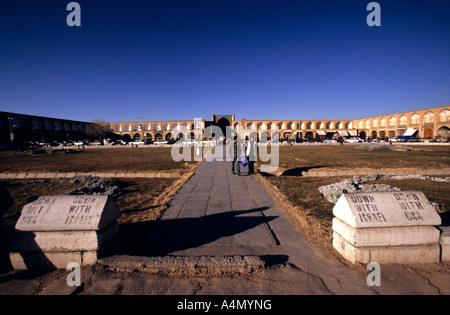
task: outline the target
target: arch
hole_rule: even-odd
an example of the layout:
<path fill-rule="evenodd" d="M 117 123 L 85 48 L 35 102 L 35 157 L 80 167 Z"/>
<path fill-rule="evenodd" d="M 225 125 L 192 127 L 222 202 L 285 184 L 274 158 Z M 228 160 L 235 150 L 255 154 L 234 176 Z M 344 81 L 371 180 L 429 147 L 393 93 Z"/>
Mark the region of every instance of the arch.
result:
<path fill-rule="evenodd" d="M 446 123 L 450 122 L 450 110 L 446 109 L 443 109 L 443 110 L 439 112 L 438 119 L 439 119 L 439 123 Z"/>
<path fill-rule="evenodd" d="M 320 121 L 316 123 L 316 129 L 324 129 L 324 125 L 323 122 Z"/>
<path fill-rule="evenodd" d="M 153 131 L 157 131 L 161 130 L 160 125 L 156 123 L 153 123 L 151 127 L 151 128 Z"/>
<path fill-rule="evenodd" d="M 140 127 L 139 124 L 135 123 L 134 125 L 133 123 L 133 131 L 140 131 Z"/>
<path fill-rule="evenodd" d="M 295 129 L 295 124 L 291 121 L 292 122 L 288 122 L 287 125 L 287 129 L 292 129 L 290 130 Z"/>
<path fill-rule="evenodd" d="M 159 132 L 155 134 L 155 141 L 159 141 L 163 140 L 163 135 Z"/>
<path fill-rule="evenodd" d="M 334 126 L 333 122 L 329 121 L 326 123 L 326 129 L 333 129 L 334 127 Z"/>
<path fill-rule="evenodd" d="M 362 139 L 366 139 L 367 137 L 367 135 L 365 131 L 361 131 L 359 134 L 359 137 Z"/>
<path fill-rule="evenodd" d="M 385 128 L 386 126 L 386 120 L 383 116 L 380 120 L 380 123 L 379 124 L 380 128 Z"/>
<path fill-rule="evenodd" d="M 372 128 L 378 128 L 378 121 L 376 118 L 372 120 Z"/>
<path fill-rule="evenodd" d="M 173 127 L 170 129 L 175 130 L 177 131 L 180 130 L 180 125 L 177 123 L 173 123 L 172 126 Z"/>
<path fill-rule="evenodd" d="M 393 116 L 391 116 L 388 121 L 388 126 L 392 127 L 396 126 L 396 118 Z"/>
<path fill-rule="evenodd" d="M 228 129 L 231 125 L 231 123 L 227 118 L 223 117 L 217 121 L 217 125 L 222 131 L 223 135 L 226 135 L 227 133 L 227 127 Z"/>
<path fill-rule="evenodd" d="M 429 111 L 425 113 L 423 117 L 424 121 L 425 124 L 429 124 L 434 123 L 434 113 L 430 111 Z"/>
<path fill-rule="evenodd" d="M 163 131 L 167 131 L 170 130 L 170 126 L 169 123 L 163 123 L 161 127 L 161 128 Z"/>
<path fill-rule="evenodd" d="M 306 124 L 306 129 L 309 129 L 307 130 L 312 129 L 314 128 L 314 126 L 313 121 L 312 123 L 311 121 Z"/>
<path fill-rule="evenodd" d="M 336 123 L 336 128 L 339 129 L 343 129 L 343 123 L 339 121 Z"/>
<path fill-rule="evenodd" d="M 60 131 L 63 130 L 62 122 L 60 121 L 55 121 L 55 129 L 56 131 Z M 111 129 L 111 127 L 108 123 L 105 127 L 105 130 L 110 131 Z"/>
<path fill-rule="evenodd" d="M 347 121 L 345 124 L 345 129 L 353 129 L 353 123 L 351 121 Z"/>
<path fill-rule="evenodd" d="M 433 128 L 429 127 L 425 127 L 423 131 L 423 138 L 428 139 L 434 138 L 433 137 Z"/>
<path fill-rule="evenodd" d="M 120 132 L 121 130 L 121 125 L 119 124 L 115 124 L 114 127 L 114 132 Z"/>
<path fill-rule="evenodd" d="M 137 141 L 141 140 L 141 136 L 140 133 L 135 133 L 133 136 L 133 140 L 136 141 Z"/>
<path fill-rule="evenodd" d="M 144 123 L 142 126 L 142 129 L 145 131 L 150 131 L 150 125 L 148 123 Z"/>
<path fill-rule="evenodd" d="M 440 128 L 439 128 L 437 132 L 437 137 L 447 139 L 445 140 L 450 140 L 450 128 L 444 126 Z"/>
<path fill-rule="evenodd" d="M 44 123 L 44 128 L 47 130 L 53 130 L 53 123 L 49 120 L 45 120 Z M 17 119 L 15 119 L 16 125 L 17 123 Z"/>
<path fill-rule="evenodd" d="M 388 133 L 388 138 L 394 138 L 396 135 L 395 131 L 393 130 L 389 130 Z"/>
<path fill-rule="evenodd" d="M 184 140 L 184 134 L 181 132 L 179 132 L 176 137 L 176 139 L 177 141 Z"/>
<path fill-rule="evenodd" d="M 277 125 L 278 129 L 281 129 L 279 130 L 284 129 L 285 129 L 285 124 L 283 122 L 279 122 Z"/>
<path fill-rule="evenodd" d="M 407 124 L 407 117 L 405 115 L 401 115 L 399 118 L 399 125 L 402 126 L 406 126 Z"/>
<path fill-rule="evenodd" d="M 71 129 L 72 125 L 68 122 L 64 122 L 64 130 L 67 131 L 72 131 L 72 127 Z M 119 130 L 117 131 L 120 131 L 120 125 L 117 126 L 119 126 Z M 115 129 L 114 131 L 116 131 Z"/>
<path fill-rule="evenodd" d="M 364 127 L 364 123 L 361 119 L 359 122 L 358 120 L 358 129 L 363 129 Z"/>
<path fill-rule="evenodd" d="M 181 130 L 190 130 L 190 126 L 189 126 L 190 124 L 186 122 L 185 122 L 181 124 Z"/>
<path fill-rule="evenodd" d="M 152 136 L 150 133 L 146 133 L 145 136 L 145 144 L 151 144 L 152 142 L 153 137 Z"/>
<path fill-rule="evenodd" d="M 371 122 L 369 121 L 371 120 L 366 120 L 365 123 L 365 127 L 366 129 L 370 129 Z"/>
<path fill-rule="evenodd" d="M 378 137 L 377 131 L 373 130 L 375 131 L 372 131 L 372 139 L 377 139 Z"/>
<path fill-rule="evenodd" d="M 420 116 L 416 113 L 415 113 L 411 115 L 410 120 L 410 124 L 413 125 L 419 125 L 420 121 Z"/>
<path fill-rule="evenodd" d="M 123 127 L 123 131 L 126 132 L 130 132 L 131 130 L 131 128 L 129 124 L 124 124 Z"/>
<path fill-rule="evenodd" d="M 272 129 L 276 129 L 274 127 L 274 123 L 273 122 L 269 122 L 267 126 L 267 129 L 271 130 Z"/>
<path fill-rule="evenodd" d="M 40 120 L 34 119 L 33 119 L 32 123 L 32 127 L 33 129 L 38 130 L 42 129 L 42 124 Z"/>
<path fill-rule="evenodd" d="M 169 133 L 166 134 L 165 140 L 167 141 L 171 141 L 173 138 L 173 134 L 169 132 Z"/>
<path fill-rule="evenodd" d="M 300 122 L 302 123 L 298 123 L 300 124 L 300 128 L 299 129 L 305 130 L 305 122 Z"/>
<path fill-rule="evenodd" d="M 266 129 L 265 126 L 266 125 L 262 122 L 259 122 L 257 125 L 257 129 Z"/>

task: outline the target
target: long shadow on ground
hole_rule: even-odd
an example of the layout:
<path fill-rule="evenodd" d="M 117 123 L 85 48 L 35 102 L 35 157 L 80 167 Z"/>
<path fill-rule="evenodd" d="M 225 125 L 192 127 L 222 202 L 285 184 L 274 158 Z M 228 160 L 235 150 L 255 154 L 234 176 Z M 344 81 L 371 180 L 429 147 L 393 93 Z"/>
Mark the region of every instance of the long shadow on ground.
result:
<path fill-rule="evenodd" d="M 120 225 L 120 247 L 117 254 L 126 255 L 157 256 L 161 256 L 177 250 L 181 250 L 198 247 L 215 241 L 223 237 L 232 236 L 253 228 L 261 224 L 265 224 L 276 218 L 275 216 L 251 215 L 268 209 L 265 207 L 248 210 L 232 211 L 192 218 L 180 218 L 164 220 L 159 220 L 155 222 L 144 222 Z"/>

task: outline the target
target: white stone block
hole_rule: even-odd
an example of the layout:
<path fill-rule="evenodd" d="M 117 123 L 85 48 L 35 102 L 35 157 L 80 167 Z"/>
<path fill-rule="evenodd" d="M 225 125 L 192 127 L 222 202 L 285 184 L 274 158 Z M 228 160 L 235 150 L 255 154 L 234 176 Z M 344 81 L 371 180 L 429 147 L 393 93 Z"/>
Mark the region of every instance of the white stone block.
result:
<path fill-rule="evenodd" d="M 96 251 L 107 241 L 118 234 L 119 230 L 118 224 L 116 221 L 99 231 L 58 231 L 52 232 L 48 231 L 44 232 L 28 232 L 16 233 L 13 237 L 11 243 L 12 250 L 17 252 L 28 251 L 48 251 L 52 252 L 59 251 Z"/>
<path fill-rule="evenodd" d="M 343 194 L 333 208 L 333 212 L 335 216 L 352 227 L 359 228 L 408 226 L 437 226 L 441 224 L 441 219 L 434 208 L 422 192 L 418 191 L 398 191 L 394 192 L 381 192 L 359 193 Z"/>
<path fill-rule="evenodd" d="M 367 265 L 369 262 L 386 263 L 435 263 L 440 261 L 440 247 L 438 244 L 434 245 L 429 245 L 393 246 L 384 246 L 362 247 L 356 247 L 349 243 L 334 231 L 333 236 L 333 246 L 344 258 L 353 263 L 359 262 Z"/>
<path fill-rule="evenodd" d="M 439 230 L 432 226 L 417 226 L 395 227 L 367 228 L 354 228 L 337 218 L 333 218 L 333 231 L 339 234 L 342 238 L 355 247 L 391 246 L 412 245 L 422 245 L 439 244 L 440 234 Z"/>
<path fill-rule="evenodd" d="M 120 214 L 120 210 L 115 202 L 109 197 L 105 195 L 81 195 L 79 196 L 42 196 L 24 206 L 20 217 L 16 225 L 16 229 L 20 231 L 31 231 L 35 232 L 46 231 L 80 231 L 99 230 L 105 227 L 118 218 Z"/>

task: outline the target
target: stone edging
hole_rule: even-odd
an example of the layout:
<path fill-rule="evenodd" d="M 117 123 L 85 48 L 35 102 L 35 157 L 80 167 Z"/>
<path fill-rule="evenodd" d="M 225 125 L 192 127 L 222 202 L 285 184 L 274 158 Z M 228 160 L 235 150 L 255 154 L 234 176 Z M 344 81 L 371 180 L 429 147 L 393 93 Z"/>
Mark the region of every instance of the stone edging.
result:
<path fill-rule="evenodd" d="M 450 176 L 450 170 L 401 170 L 389 169 L 385 170 L 381 169 L 382 170 L 328 170 L 330 171 L 322 170 L 313 170 L 303 171 L 301 174 L 302 177 L 322 177 L 355 176 L 366 176 L 376 174 L 388 175 L 393 176 L 417 175 L 430 176 Z M 270 175 L 282 176 L 283 172 L 274 172 Z"/>
<path fill-rule="evenodd" d="M 84 176 L 88 175 L 100 177 L 105 178 L 180 178 L 181 176 L 177 170 L 173 172 L 34 172 L 6 173 L 0 173 L 0 179 L 51 179 L 72 178 L 76 176 Z"/>

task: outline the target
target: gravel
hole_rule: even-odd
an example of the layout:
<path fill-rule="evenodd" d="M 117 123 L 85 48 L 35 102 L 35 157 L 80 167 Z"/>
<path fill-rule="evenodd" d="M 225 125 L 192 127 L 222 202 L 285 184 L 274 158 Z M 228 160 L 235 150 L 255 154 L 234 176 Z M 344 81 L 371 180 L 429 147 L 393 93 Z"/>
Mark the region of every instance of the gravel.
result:
<path fill-rule="evenodd" d="M 369 192 L 400 191 L 400 189 L 396 187 L 384 184 L 363 184 L 368 181 L 374 181 L 384 179 L 413 179 L 428 180 L 438 182 L 450 183 L 450 177 L 445 178 L 431 177 L 420 175 L 416 175 L 394 176 L 378 174 L 373 174 L 366 176 L 355 176 L 351 179 L 344 179 L 339 182 L 319 187 L 319 191 L 324 197 L 328 201 L 335 204 L 343 193 Z"/>
<path fill-rule="evenodd" d="M 121 194 L 121 190 L 117 181 L 117 180 L 110 178 L 104 178 L 96 176 L 86 175 L 80 175 L 74 177 L 70 179 L 45 179 L 29 180 L 23 181 L 18 184 L 23 185 L 33 184 L 48 183 L 62 183 L 66 182 L 73 183 L 84 183 L 83 187 L 75 189 L 69 192 L 63 193 L 60 195 L 108 195 L 115 199 L 117 199 Z"/>

